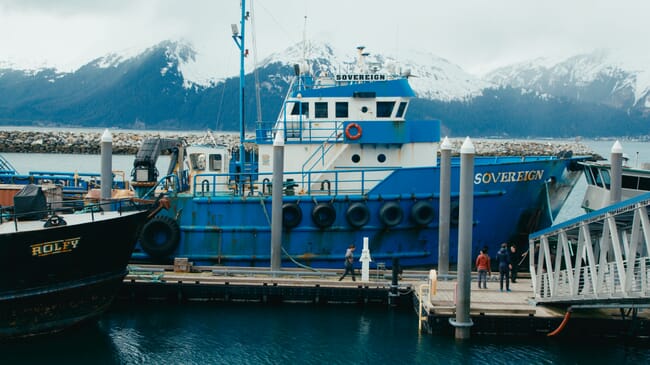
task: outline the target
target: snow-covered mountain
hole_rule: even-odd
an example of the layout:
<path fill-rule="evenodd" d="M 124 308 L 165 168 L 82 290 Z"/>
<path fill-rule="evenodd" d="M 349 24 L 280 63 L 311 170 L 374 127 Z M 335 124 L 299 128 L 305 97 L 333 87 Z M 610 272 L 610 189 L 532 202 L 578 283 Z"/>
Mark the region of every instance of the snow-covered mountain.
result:
<path fill-rule="evenodd" d="M 445 59 L 424 51 L 387 55 L 365 49 L 371 53 L 364 57 L 364 67 L 380 73 L 411 75 L 410 82 L 418 97 L 409 109 L 409 117 L 415 119 L 439 118 L 450 135 L 532 135 L 540 136 L 611 135 L 618 132 L 615 125 L 626 122 L 630 134 L 650 134 L 650 72 L 615 61 L 613 57 L 604 52 L 576 56 L 562 61 L 535 60 L 498 69 L 481 78 L 468 73 Z M 47 68 L 19 69 L 16 65 L 0 61 L 0 124 L 11 125 L 106 126 L 129 128 L 196 129 L 206 128 L 232 130 L 237 128 L 237 99 L 239 83 L 237 70 L 214 72 L 204 66 L 205 61 L 191 43 L 166 41 L 144 50 L 115 53 L 99 57 L 71 72 Z M 260 83 L 263 120 L 275 119 L 294 71 L 293 65 L 298 64 L 316 73 L 323 71 L 335 73 L 352 71 L 361 64 L 357 49 L 338 50 L 328 44 L 311 42 L 297 44 L 260 61 L 256 69 Z M 257 119 L 255 100 L 251 97 L 246 100 L 247 131 L 252 129 Z M 254 96 L 253 57 L 247 58 L 247 95 Z"/>
<path fill-rule="evenodd" d="M 483 89 L 492 86 L 490 83 L 466 72 L 456 65 L 451 63 L 445 59 L 432 54 L 420 51 L 406 53 L 399 57 L 378 53 L 374 53 L 368 49 L 364 49 L 366 66 L 374 71 L 379 73 L 400 74 L 407 72 L 411 75 L 409 79 L 411 86 L 419 97 L 434 100 L 448 101 L 459 100 L 466 100 L 481 94 Z M 260 67 L 275 63 L 286 65 L 300 64 L 307 63 L 315 73 L 325 69 L 332 72 L 351 71 L 357 66 L 359 54 L 356 49 L 342 51 L 326 43 L 308 42 L 295 45 L 281 52 L 272 54 L 261 62 Z"/>
<path fill-rule="evenodd" d="M 605 104 L 616 108 L 631 109 L 650 109 L 650 69 L 642 69 L 631 67 L 620 60 L 610 51 L 599 50 L 588 54 L 577 55 L 558 62 L 541 59 L 534 60 L 496 69 L 485 76 L 486 80 L 497 85 L 532 90 L 545 94 L 578 100 Z"/>

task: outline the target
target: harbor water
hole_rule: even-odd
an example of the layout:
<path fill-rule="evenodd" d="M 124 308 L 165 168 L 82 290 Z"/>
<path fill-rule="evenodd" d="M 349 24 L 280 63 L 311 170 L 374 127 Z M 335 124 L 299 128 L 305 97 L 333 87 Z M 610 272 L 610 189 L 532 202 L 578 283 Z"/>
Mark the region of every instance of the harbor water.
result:
<path fill-rule="evenodd" d="M 452 338 L 418 334 L 416 313 L 410 308 L 393 309 L 382 305 L 333 305 L 228 303 L 216 302 L 173 304 L 161 302 L 139 302 L 119 301 L 95 323 L 90 323 L 57 335 L 0 343 L 0 363 L 5 364 L 332 364 L 595 364 L 650 363 L 650 343 L 647 339 L 633 342 L 623 339 L 585 339 L 505 337 L 475 337 L 468 341 L 458 342 Z M 33 170 L 95 172 L 100 171 L 98 155 L 2 154 L 22 173 Z M 581 179 L 557 220 L 565 220 L 581 214 L 580 205 L 586 185 Z M 650 161 L 650 147 L 647 143 L 623 141 L 623 147 L 634 165 L 638 151 L 639 162 Z M 114 156 L 112 169 L 130 173 L 133 156 Z M 598 153 L 607 158 L 613 141 L 586 142 Z M 162 174 L 167 169 L 163 158 L 158 167 Z"/>

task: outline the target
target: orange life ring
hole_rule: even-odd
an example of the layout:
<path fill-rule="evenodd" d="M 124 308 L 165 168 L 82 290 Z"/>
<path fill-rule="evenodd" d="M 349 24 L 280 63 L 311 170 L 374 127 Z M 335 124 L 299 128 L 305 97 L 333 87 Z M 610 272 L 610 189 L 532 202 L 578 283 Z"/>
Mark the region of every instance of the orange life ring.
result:
<path fill-rule="evenodd" d="M 345 131 L 346 137 L 351 140 L 356 140 L 360 138 L 362 134 L 362 129 L 360 125 L 356 123 L 351 123 L 346 126 Z M 350 130 L 354 128 L 357 130 L 356 134 L 352 134 Z"/>

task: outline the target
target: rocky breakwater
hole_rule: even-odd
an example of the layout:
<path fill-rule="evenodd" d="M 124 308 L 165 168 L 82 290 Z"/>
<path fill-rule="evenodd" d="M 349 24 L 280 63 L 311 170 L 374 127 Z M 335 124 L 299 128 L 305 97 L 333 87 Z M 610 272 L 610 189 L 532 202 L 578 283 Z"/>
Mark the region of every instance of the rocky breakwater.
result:
<path fill-rule="evenodd" d="M 49 132 L 29 131 L 0 131 L 0 152 L 23 153 L 97 154 L 101 153 L 101 136 L 103 132 L 79 131 L 53 131 Z M 233 133 L 225 133 L 216 135 L 183 133 L 160 133 L 144 132 L 112 132 L 113 141 L 112 146 L 113 154 L 135 155 L 145 139 L 158 137 L 184 139 L 188 144 L 201 143 L 216 143 L 235 147 L 239 142 L 239 136 Z"/>
<path fill-rule="evenodd" d="M 100 138 L 103 132 L 79 131 L 0 131 L 0 152 L 23 153 L 54 153 L 77 154 L 99 154 L 101 150 Z M 477 155 L 521 156 L 526 155 L 558 155 L 567 151 L 572 151 L 574 155 L 594 155 L 593 151 L 587 146 L 580 142 L 568 142 L 488 139 L 472 139 Z M 189 144 L 206 144 L 215 143 L 233 147 L 237 146 L 239 142 L 239 135 L 235 133 L 224 133 L 214 134 L 206 133 L 138 132 L 128 132 L 118 131 L 112 132 L 113 140 L 113 153 L 132 155 L 136 154 L 143 141 L 148 138 L 162 137 L 183 139 Z M 453 154 L 458 154 L 464 139 L 450 139 Z M 246 144 L 246 150 L 254 149 L 253 145 Z"/>

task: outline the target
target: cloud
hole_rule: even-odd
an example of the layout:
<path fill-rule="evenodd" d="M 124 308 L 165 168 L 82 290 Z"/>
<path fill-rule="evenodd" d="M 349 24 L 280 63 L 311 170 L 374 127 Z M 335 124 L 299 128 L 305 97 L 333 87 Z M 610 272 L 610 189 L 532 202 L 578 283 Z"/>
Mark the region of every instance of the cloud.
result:
<path fill-rule="evenodd" d="M 619 49 L 632 59 L 647 51 L 643 49 L 649 35 L 645 17 L 650 13 L 650 2 L 631 0 L 549 0 L 540 2 L 515 0 L 461 0 L 454 2 L 423 0 L 402 1 L 386 0 L 332 0 L 325 2 L 294 0 L 248 0 L 254 7 L 253 15 L 256 29 L 256 46 L 249 42 L 247 46 L 261 59 L 300 41 L 305 35 L 310 39 L 329 42 L 342 49 L 351 49 L 360 44 L 366 45 L 369 50 L 396 55 L 416 49 L 436 54 L 458 64 L 470 72 L 480 73 L 504 64 L 545 56 L 564 57 L 598 48 Z M 230 24 L 239 22 L 239 1 L 123 0 L 110 1 L 56 0 L 5 0 L 0 5 L 0 47 L 5 57 L 19 64 L 41 65 L 49 63 L 68 70 L 110 52 L 124 52 L 140 50 L 164 40 L 186 39 L 192 42 L 199 52 L 199 59 L 216 75 L 237 73 L 237 51 L 231 39 Z"/>

